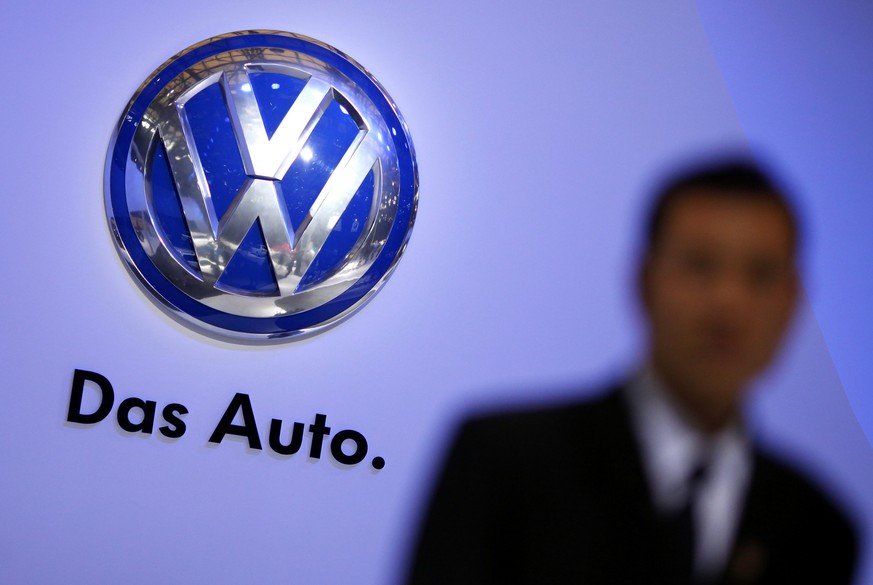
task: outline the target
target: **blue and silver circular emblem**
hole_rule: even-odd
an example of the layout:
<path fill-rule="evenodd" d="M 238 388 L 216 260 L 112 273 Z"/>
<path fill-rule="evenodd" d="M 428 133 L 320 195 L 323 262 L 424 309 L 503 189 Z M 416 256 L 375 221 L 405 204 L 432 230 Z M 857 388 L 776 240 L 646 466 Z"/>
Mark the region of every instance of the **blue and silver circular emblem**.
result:
<path fill-rule="evenodd" d="M 175 317 L 210 334 L 237 340 L 270 340 L 317 332 L 351 314 L 375 293 L 393 270 L 409 238 L 417 207 L 418 180 L 414 152 L 406 126 L 389 95 L 365 69 L 336 49 L 307 37 L 274 31 L 244 31 L 208 39 L 172 57 L 145 81 L 127 105 L 108 151 L 105 188 L 107 216 L 118 249 L 135 278 Z"/>

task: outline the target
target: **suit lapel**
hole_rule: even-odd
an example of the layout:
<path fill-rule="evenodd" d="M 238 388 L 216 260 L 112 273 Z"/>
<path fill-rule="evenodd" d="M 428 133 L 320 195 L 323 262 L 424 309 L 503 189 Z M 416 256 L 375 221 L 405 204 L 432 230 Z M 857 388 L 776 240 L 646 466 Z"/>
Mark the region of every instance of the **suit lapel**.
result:
<path fill-rule="evenodd" d="M 599 418 L 598 439 L 603 444 L 596 449 L 602 458 L 599 464 L 604 482 L 604 495 L 614 506 L 614 532 L 623 542 L 620 550 L 634 552 L 627 558 L 634 558 L 636 566 L 624 569 L 630 575 L 627 582 L 659 583 L 673 571 L 665 563 L 666 557 L 657 545 L 663 541 L 659 534 L 658 523 L 650 488 L 643 465 L 640 447 L 631 420 L 629 408 L 623 387 L 617 387 L 603 398 L 602 414 Z"/>

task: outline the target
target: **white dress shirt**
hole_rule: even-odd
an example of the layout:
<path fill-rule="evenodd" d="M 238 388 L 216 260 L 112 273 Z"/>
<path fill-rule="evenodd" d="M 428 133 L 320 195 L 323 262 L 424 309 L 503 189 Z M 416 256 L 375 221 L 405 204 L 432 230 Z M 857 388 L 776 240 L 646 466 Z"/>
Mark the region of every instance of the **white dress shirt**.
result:
<path fill-rule="evenodd" d="M 713 435 L 706 435 L 696 428 L 649 367 L 641 370 L 628 386 L 628 395 L 632 421 L 640 446 L 643 464 L 657 511 L 666 513 L 675 512 L 684 505 L 688 497 L 688 480 L 694 467 L 705 461 L 708 470 L 698 489 L 694 506 L 695 542 L 694 573 L 699 576 L 712 575 L 724 569 L 728 562 L 752 472 L 752 453 L 746 434 L 738 422 Z"/>

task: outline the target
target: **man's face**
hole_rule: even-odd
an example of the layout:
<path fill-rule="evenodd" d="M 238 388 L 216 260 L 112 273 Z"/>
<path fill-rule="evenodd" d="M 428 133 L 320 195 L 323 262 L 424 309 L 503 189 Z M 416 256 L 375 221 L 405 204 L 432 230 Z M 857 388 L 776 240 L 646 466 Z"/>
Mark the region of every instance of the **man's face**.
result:
<path fill-rule="evenodd" d="M 650 330 L 651 356 L 655 368 L 673 390 L 688 402 L 707 408 L 736 410 L 747 382 L 769 363 L 778 346 L 792 314 L 798 287 L 791 230 L 784 212 L 775 203 L 709 195 L 705 190 L 682 197 L 668 210 L 656 247 L 652 250 L 641 275 L 641 290 Z"/>

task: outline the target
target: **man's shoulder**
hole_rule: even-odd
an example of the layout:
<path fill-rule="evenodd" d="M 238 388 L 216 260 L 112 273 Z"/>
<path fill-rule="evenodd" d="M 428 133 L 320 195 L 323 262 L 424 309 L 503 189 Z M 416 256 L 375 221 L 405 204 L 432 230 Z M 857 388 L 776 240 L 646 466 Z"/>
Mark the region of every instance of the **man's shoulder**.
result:
<path fill-rule="evenodd" d="M 629 429 L 625 404 L 620 385 L 612 385 L 595 391 L 583 393 L 579 397 L 542 404 L 509 407 L 473 414 L 462 423 L 455 442 L 463 447 L 519 452 L 536 452 L 539 456 L 555 450 L 568 449 L 588 449 L 595 450 L 604 443 L 603 438 L 607 435 L 627 434 Z"/>
<path fill-rule="evenodd" d="M 757 514 L 766 519 L 766 525 L 755 526 L 751 529 L 771 534 L 774 540 L 789 543 L 786 547 L 800 554 L 807 550 L 809 554 L 821 559 L 833 574 L 833 582 L 847 582 L 858 555 L 858 530 L 844 504 L 798 463 L 757 447 L 755 455 L 755 470 L 747 504 L 747 521 L 754 522 L 750 517 Z M 837 578 L 838 571 L 848 572 L 845 576 Z"/>
<path fill-rule="evenodd" d="M 832 524 L 834 528 L 843 531 L 851 531 L 851 522 L 843 504 L 812 475 L 798 463 L 760 447 L 755 450 L 755 474 L 752 488 L 757 492 L 761 492 L 761 497 L 773 501 L 788 514 L 804 513 L 806 523 L 813 520 L 825 523 Z"/>
<path fill-rule="evenodd" d="M 583 391 L 578 395 L 567 398 L 529 404 L 507 406 L 475 412 L 466 418 L 463 425 L 468 428 L 480 428 L 495 432 L 507 432 L 539 426 L 544 424 L 576 426 L 580 420 L 599 420 L 604 417 L 618 416 L 622 407 L 621 385 L 611 385 L 590 391 Z"/>

